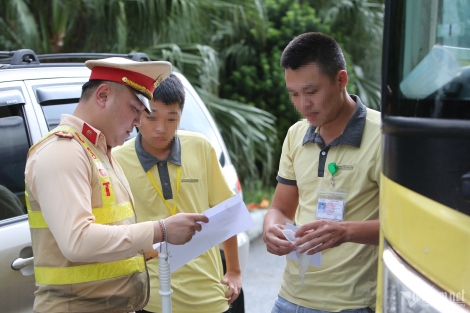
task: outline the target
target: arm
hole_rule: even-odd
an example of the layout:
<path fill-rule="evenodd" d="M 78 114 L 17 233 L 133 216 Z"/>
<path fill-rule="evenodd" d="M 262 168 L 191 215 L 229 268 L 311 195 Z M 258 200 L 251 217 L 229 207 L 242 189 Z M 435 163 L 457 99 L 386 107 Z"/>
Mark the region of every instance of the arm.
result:
<path fill-rule="evenodd" d="M 272 204 L 265 217 L 263 228 L 263 238 L 266 244 L 268 252 L 278 255 L 285 255 L 296 249 L 289 241 L 288 242 L 282 233 L 282 231 L 285 227 L 286 221 L 291 223 L 294 219 L 296 210 L 298 205 L 298 190 L 297 186 L 278 183 L 273 198 Z"/>
<path fill-rule="evenodd" d="M 228 286 L 229 289 L 225 296 L 229 299 L 228 303 L 230 304 L 234 302 L 238 297 L 242 286 L 241 270 L 238 255 L 238 243 L 237 236 L 233 236 L 222 243 L 224 251 L 226 263 L 226 273 L 222 279 L 222 283 Z"/>
<path fill-rule="evenodd" d="M 93 168 L 81 145 L 73 140 L 59 140 L 46 144 L 34 155 L 29 159 L 26 171 L 26 179 L 34 198 L 40 203 L 43 216 L 63 255 L 72 262 L 106 262 L 120 260 L 137 254 L 141 251 L 146 251 L 152 248 L 152 243 L 162 241 L 160 228 L 157 223 L 151 221 L 129 225 L 104 225 L 95 223 L 95 218 L 92 213 L 92 190 Z M 207 218 L 196 214 L 185 216 L 174 216 L 168 221 L 169 237 L 171 243 L 180 244 L 189 240 L 196 230 L 201 230 L 196 221 L 207 221 Z"/>
<path fill-rule="evenodd" d="M 166 226 L 166 236 L 169 243 L 177 245 L 183 244 L 191 240 L 197 231 L 201 231 L 202 225 L 197 222 L 207 223 L 209 221 L 208 217 L 202 214 L 186 213 L 179 213 L 172 216 L 165 218 L 164 222 Z M 165 240 L 162 229 L 158 221 L 153 221 L 154 231 L 154 236 L 153 243 L 162 242 Z"/>
<path fill-rule="evenodd" d="M 295 236 L 300 237 L 295 244 L 297 246 L 309 242 L 299 250 L 300 253 L 304 252 L 320 244 L 321 245 L 310 251 L 307 254 L 311 255 L 329 248 L 335 247 L 347 242 L 352 242 L 361 244 L 378 245 L 379 243 L 379 220 L 361 221 L 350 221 L 338 222 L 327 220 L 319 220 L 303 225 L 297 230 Z"/>

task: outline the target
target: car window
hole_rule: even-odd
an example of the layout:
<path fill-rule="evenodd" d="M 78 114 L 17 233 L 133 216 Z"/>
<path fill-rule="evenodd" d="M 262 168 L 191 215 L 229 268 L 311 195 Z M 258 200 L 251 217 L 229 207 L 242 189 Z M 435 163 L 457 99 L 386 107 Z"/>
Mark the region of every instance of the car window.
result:
<path fill-rule="evenodd" d="M 197 102 L 193 95 L 186 89 L 185 98 L 185 103 L 179 129 L 186 130 L 201 133 L 209 140 L 216 151 L 217 156 L 221 159 L 222 150 L 218 142 L 215 131 L 201 107 Z M 221 163 L 222 167 L 225 165 Z"/>
<path fill-rule="evenodd" d="M 30 145 L 22 112 L 22 104 L 12 105 L 2 105 L 0 102 L 0 135 L 1 133 L 0 147 L 0 220 L 6 219 L 22 215 L 26 213 L 24 198 L 24 172 L 27 155 Z"/>
<path fill-rule="evenodd" d="M 45 105 L 43 105 L 42 108 L 48 127 L 48 129 L 51 130 L 58 126 L 60 122 L 60 116 L 63 114 L 72 114 L 78 104 L 79 103 L 69 103 L 65 104 Z"/>

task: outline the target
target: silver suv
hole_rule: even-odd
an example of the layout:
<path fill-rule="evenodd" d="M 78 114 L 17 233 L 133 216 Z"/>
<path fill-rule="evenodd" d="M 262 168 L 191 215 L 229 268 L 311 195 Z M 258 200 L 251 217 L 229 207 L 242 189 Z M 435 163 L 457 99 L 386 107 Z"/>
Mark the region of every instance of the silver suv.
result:
<path fill-rule="evenodd" d="M 82 63 L 39 63 L 41 59 L 58 58 L 82 58 L 86 59 L 119 56 L 141 61 L 150 60 L 145 54 L 114 55 L 108 54 L 82 54 L 36 55 L 33 51 L 24 49 L 12 52 L 0 52 L 0 76 L 0 292 L 0 307 L 2 312 L 18 313 L 31 312 L 36 288 L 34 281 L 33 256 L 29 227 L 24 198 L 24 171 L 28 149 L 50 130 L 58 125 L 61 114 L 73 112 L 79 101 L 82 86 L 88 79 L 90 72 Z M 175 73 L 182 80 L 186 93 L 186 98 L 180 128 L 204 134 L 214 146 L 227 181 L 235 192 L 242 193 L 237 175 L 219 131 L 205 105 L 195 90 L 183 75 Z M 243 233 L 238 235 L 240 262 L 243 270 L 247 261 L 249 248 L 249 238 Z M 243 296 L 239 305 L 243 312 Z"/>

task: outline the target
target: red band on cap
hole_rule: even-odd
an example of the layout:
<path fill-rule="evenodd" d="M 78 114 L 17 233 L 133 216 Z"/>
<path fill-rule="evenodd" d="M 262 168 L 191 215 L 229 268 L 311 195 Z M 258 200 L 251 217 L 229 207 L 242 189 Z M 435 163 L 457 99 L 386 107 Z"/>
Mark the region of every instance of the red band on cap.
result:
<path fill-rule="evenodd" d="M 127 70 L 118 68 L 96 66 L 92 68 L 92 72 L 90 76 L 90 80 L 104 80 L 116 82 L 124 84 L 123 79 L 125 77 L 130 80 L 144 87 L 150 91 L 152 94 L 155 88 L 154 85 L 155 80 L 143 74 L 132 71 Z"/>

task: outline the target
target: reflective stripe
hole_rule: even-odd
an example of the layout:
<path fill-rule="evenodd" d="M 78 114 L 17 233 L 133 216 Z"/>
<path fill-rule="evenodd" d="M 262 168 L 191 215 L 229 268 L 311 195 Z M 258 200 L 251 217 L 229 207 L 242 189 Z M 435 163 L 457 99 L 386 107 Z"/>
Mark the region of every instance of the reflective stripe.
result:
<path fill-rule="evenodd" d="M 75 135 L 79 142 L 90 155 L 97 170 L 98 176 L 100 180 L 100 186 L 103 204 L 103 207 L 99 208 L 93 208 L 92 213 L 95 217 L 95 224 L 107 224 L 116 223 L 131 217 L 135 216 L 131 202 L 125 202 L 120 204 L 116 204 L 114 192 L 109 176 L 103 165 L 92 150 L 87 142 L 78 133 L 74 128 L 65 125 L 61 125 L 46 135 L 41 141 L 56 133 L 58 130 L 62 131 L 66 131 Z M 31 211 L 29 200 L 29 196 L 26 191 L 26 203 L 28 210 L 28 215 L 30 226 L 30 228 L 41 228 L 46 229 L 48 228 L 41 211 Z"/>
<path fill-rule="evenodd" d="M 29 212 L 31 211 L 31 207 L 29 201 L 29 194 L 27 188 L 25 188 L 25 200 L 28 213 Z M 25 182 L 25 186 L 27 185 L 26 183 L 26 179 Z"/>
<path fill-rule="evenodd" d="M 119 261 L 104 263 L 96 263 L 71 267 L 35 267 L 35 278 L 37 284 L 50 285 L 63 285 L 84 283 L 119 277 L 126 276 L 135 273 L 146 271 L 145 263 L 143 255 L 134 257 Z"/>
<path fill-rule="evenodd" d="M 95 217 L 95 224 L 108 224 L 115 223 L 119 222 L 123 220 L 134 216 L 134 211 L 131 202 L 125 202 L 111 207 L 95 208 L 92 209 L 92 213 Z M 31 211 L 29 207 L 28 212 L 28 216 L 30 228 L 48 228 L 47 224 L 44 219 L 42 211 Z"/>
<path fill-rule="evenodd" d="M 45 221 L 41 211 L 34 211 L 28 210 L 28 216 L 29 224 L 31 229 L 39 229 L 37 228 L 47 229 L 48 227 L 46 222 Z"/>
<path fill-rule="evenodd" d="M 112 206 L 114 207 L 92 208 L 92 212 L 95 217 L 95 223 L 100 224 L 109 224 L 119 222 L 125 219 L 135 216 L 133 208 L 131 202 L 126 202 L 119 204 Z"/>
<path fill-rule="evenodd" d="M 65 285 L 85 283 L 121 277 L 125 277 L 133 274 L 146 271 L 145 258 L 141 255 L 114 262 L 98 263 L 66 267 L 34 267 L 36 283 L 46 285 Z M 135 216 L 133 205 L 129 201 L 117 204 L 112 184 L 106 169 L 103 165 L 98 157 L 95 153 L 102 152 L 98 150 L 93 150 L 87 142 L 87 138 L 83 139 L 75 129 L 64 125 L 62 125 L 47 134 L 40 142 L 60 130 L 72 133 L 77 140 L 89 154 L 94 162 L 95 167 L 100 181 L 100 189 L 102 197 L 102 207 L 98 208 L 91 208 L 92 214 L 94 215 L 96 224 L 108 224 L 117 223 Z M 29 196 L 26 188 L 25 196 L 28 213 L 29 224 L 31 229 L 48 229 L 48 226 L 41 211 L 32 211 L 29 201 Z M 35 148 L 39 143 L 32 147 Z"/>

